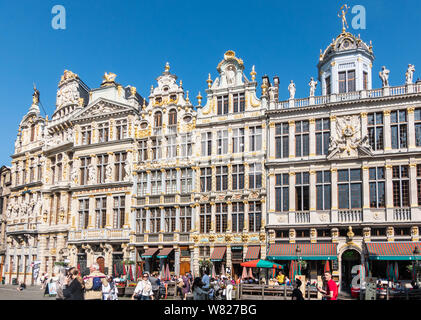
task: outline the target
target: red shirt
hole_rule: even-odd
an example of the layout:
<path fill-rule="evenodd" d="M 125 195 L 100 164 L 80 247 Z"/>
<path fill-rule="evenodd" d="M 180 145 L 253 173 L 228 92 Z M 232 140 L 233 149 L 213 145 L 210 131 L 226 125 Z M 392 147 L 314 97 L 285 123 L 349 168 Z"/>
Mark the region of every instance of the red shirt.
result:
<path fill-rule="evenodd" d="M 338 289 L 337 285 L 335 281 L 331 279 L 331 280 L 328 281 L 327 286 L 327 291 L 326 289 L 327 295 L 327 300 L 337 300 L 338 293 Z M 331 298 L 329 297 L 331 292 L 333 292 L 333 297 Z"/>

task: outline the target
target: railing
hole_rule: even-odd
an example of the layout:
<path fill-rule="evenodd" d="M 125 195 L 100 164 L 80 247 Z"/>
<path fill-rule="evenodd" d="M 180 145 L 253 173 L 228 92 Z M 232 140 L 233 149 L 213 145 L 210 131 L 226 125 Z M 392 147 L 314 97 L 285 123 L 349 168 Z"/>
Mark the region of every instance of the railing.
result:
<path fill-rule="evenodd" d="M 296 212 L 295 215 L 295 223 L 300 224 L 310 223 L 310 212 Z"/>
<path fill-rule="evenodd" d="M 69 234 L 69 241 L 92 240 L 97 240 L 118 239 L 129 239 L 129 231 L 131 230 L 125 229 L 90 229 L 92 230 L 86 229 L 88 230 L 70 231 Z"/>
<path fill-rule="evenodd" d="M 329 96 L 316 96 L 318 97 L 314 97 L 314 104 L 317 105 L 322 104 L 329 103 L 330 99 Z"/>
<path fill-rule="evenodd" d="M 164 199 L 164 203 L 175 203 L 175 196 L 165 196 Z"/>
<path fill-rule="evenodd" d="M 360 99 L 360 92 L 350 92 L 346 93 L 341 93 L 337 95 L 337 101 L 345 101 L 356 100 Z"/>
<path fill-rule="evenodd" d="M 159 204 L 160 202 L 160 197 L 150 197 L 149 200 L 149 204 Z"/>
<path fill-rule="evenodd" d="M 156 135 L 161 135 L 162 133 L 162 127 L 157 127 L 159 128 L 154 128 L 153 132 L 155 136 Z"/>
<path fill-rule="evenodd" d="M 341 210 L 339 211 L 338 212 L 338 221 L 341 222 L 362 222 L 362 211 L 360 210 Z"/>
<path fill-rule="evenodd" d="M 144 242 L 145 240 L 145 236 L 143 235 L 136 235 L 136 242 L 139 243 Z"/>
<path fill-rule="evenodd" d="M 28 231 L 32 231 L 37 229 L 37 223 L 21 223 L 19 224 L 11 225 L 7 226 L 6 232 L 15 232 Z"/>
<path fill-rule="evenodd" d="M 159 242 L 159 235 L 157 234 L 150 234 L 148 237 L 148 241 L 151 242 Z"/>
<path fill-rule="evenodd" d="M 409 208 L 402 208 L 398 209 L 394 209 L 393 213 L 393 217 L 394 221 L 411 221 L 411 209 Z"/>
<path fill-rule="evenodd" d="M 297 107 L 302 107 L 309 106 L 309 99 L 307 98 L 303 98 L 305 99 L 298 99 L 294 101 L 294 106 Z"/>
<path fill-rule="evenodd" d="M 375 89 L 371 90 L 368 90 L 367 93 L 367 98 L 375 98 L 382 97 L 383 95 L 383 89 Z"/>
<path fill-rule="evenodd" d="M 168 126 L 167 129 L 167 134 L 176 134 L 177 132 L 177 125 L 173 126 Z"/>
<path fill-rule="evenodd" d="M 182 242 L 189 242 L 189 234 L 180 234 L 179 237 L 179 241 Z"/>
<path fill-rule="evenodd" d="M 390 87 L 390 94 L 391 96 L 400 95 L 406 94 L 407 92 L 406 86 L 401 86 L 397 87 Z"/>
<path fill-rule="evenodd" d="M 163 241 L 166 242 L 170 242 L 174 241 L 174 235 L 172 234 L 164 234 L 163 237 Z"/>
<path fill-rule="evenodd" d="M 191 196 L 180 196 L 180 202 L 187 203 L 185 202 L 190 202 L 191 200 Z"/>
<path fill-rule="evenodd" d="M 238 294 L 237 298 L 241 300 L 286 300 L 286 299 L 290 300 L 292 295 L 293 290 L 293 286 L 279 285 L 267 285 L 245 284 L 240 284 L 238 290 Z M 317 299 L 318 296 L 316 287 L 306 285 L 305 290 L 304 297 L 306 300 Z"/>

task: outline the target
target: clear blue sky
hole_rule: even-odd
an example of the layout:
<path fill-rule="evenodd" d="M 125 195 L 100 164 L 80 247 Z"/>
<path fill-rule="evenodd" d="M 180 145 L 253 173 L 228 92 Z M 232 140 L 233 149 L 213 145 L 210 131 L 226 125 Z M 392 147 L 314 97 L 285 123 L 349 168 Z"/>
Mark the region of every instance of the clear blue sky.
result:
<path fill-rule="evenodd" d="M 64 70 L 68 69 L 78 74 L 89 87 L 94 88 L 100 85 L 104 71 L 117 73 L 117 81 L 123 85 L 134 85 L 142 96 L 148 97 L 151 85 L 156 85 L 155 79 L 163 72 L 166 61 L 170 62 L 172 72 L 182 79 L 184 88 L 190 91 L 190 97 L 195 98 L 199 89 L 204 97 L 207 75 L 211 72 L 213 79 L 217 74 L 216 67 L 223 57 L 224 52 L 231 49 L 244 61 L 248 75 L 254 63 L 259 83 L 262 75 L 279 76 L 281 86 L 280 95 L 282 100 L 288 97 L 287 85 L 292 78 L 297 86 L 297 97 L 307 96 L 310 76 L 317 78 L 317 66 L 320 49 L 324 49 L 341 31 L 341 23 L 337 13 L 343 2 L 335 0 L 278 1 L 222 1 L 218 0 L 206 1 L 144 1 L 74 0 L 12 1 L 0 0 L 0 93 L 1 97 L 0 144 L 0 165 L 9 165 L 19 123 L 30 107 L 34 81 L 40 91 L 42 103 L 50 117 L 54 111 L 57 85 Z M 408 63 L 416 64 L 415 78 L 421 77 L 421 45 L 420 36 L 421 4 L 419 0 L 384 1 L 378 0 L 346 1 L 350 5 L 364 5 L 367 11 L 367 30 L 349 30 L 367 42 L 372 39 L 375 57 L 373 87 L 381 87 L 377 74 L 383 64 L 391 70 L 390 80 L 391 86 L 403 84 Z M 64 5 L 67 15 L 66 30 L 55 30 L 50 26 L 53 15 L 50 11 L 54 5 Z M 348 21 L 351 26 L 352 15 L 348 14 Z"/>

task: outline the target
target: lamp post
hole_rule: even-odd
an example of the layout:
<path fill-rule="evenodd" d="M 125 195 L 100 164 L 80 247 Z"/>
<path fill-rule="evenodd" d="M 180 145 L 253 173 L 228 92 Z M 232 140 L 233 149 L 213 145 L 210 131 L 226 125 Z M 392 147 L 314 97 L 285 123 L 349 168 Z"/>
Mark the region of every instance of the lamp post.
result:
<path fill-rule="evenodd" d="M 416 246 L 413 252 L 415 263 L 414 261 L 413 267 L 413 271 L 415 275 L 415 280 L 417 285 L 419 285 L 418 280 L 418 274 L 419 262 L 417 257 L 420 255 L 420 251 L 418 247 Z"/>

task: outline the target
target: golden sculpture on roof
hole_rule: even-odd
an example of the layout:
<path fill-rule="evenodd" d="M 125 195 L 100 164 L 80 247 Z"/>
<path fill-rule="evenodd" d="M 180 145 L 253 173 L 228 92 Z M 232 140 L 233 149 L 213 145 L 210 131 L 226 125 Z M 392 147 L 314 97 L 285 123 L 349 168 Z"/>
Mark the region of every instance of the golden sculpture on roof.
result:
<path fill-rule="evenodd" d="M 102 85 L 107 84 L 113 83 L 115 82 L 116 74 L 112 73 L 108 73 L 106 71 L 103 77 L 103 80 Z"/>
<path fill-rule="evenodd" d="M 347 4 L 344 4 L 340 9 L 339 14 L 338 12 L 338 17 L 342 19 L 342 27 L 343 25 L 342 31 L 345 32 L 346 32 L 346 29 L 350 27 L 349 26 L 346 19 L 346 15 L 348 12 L 350 8 Z"/>

